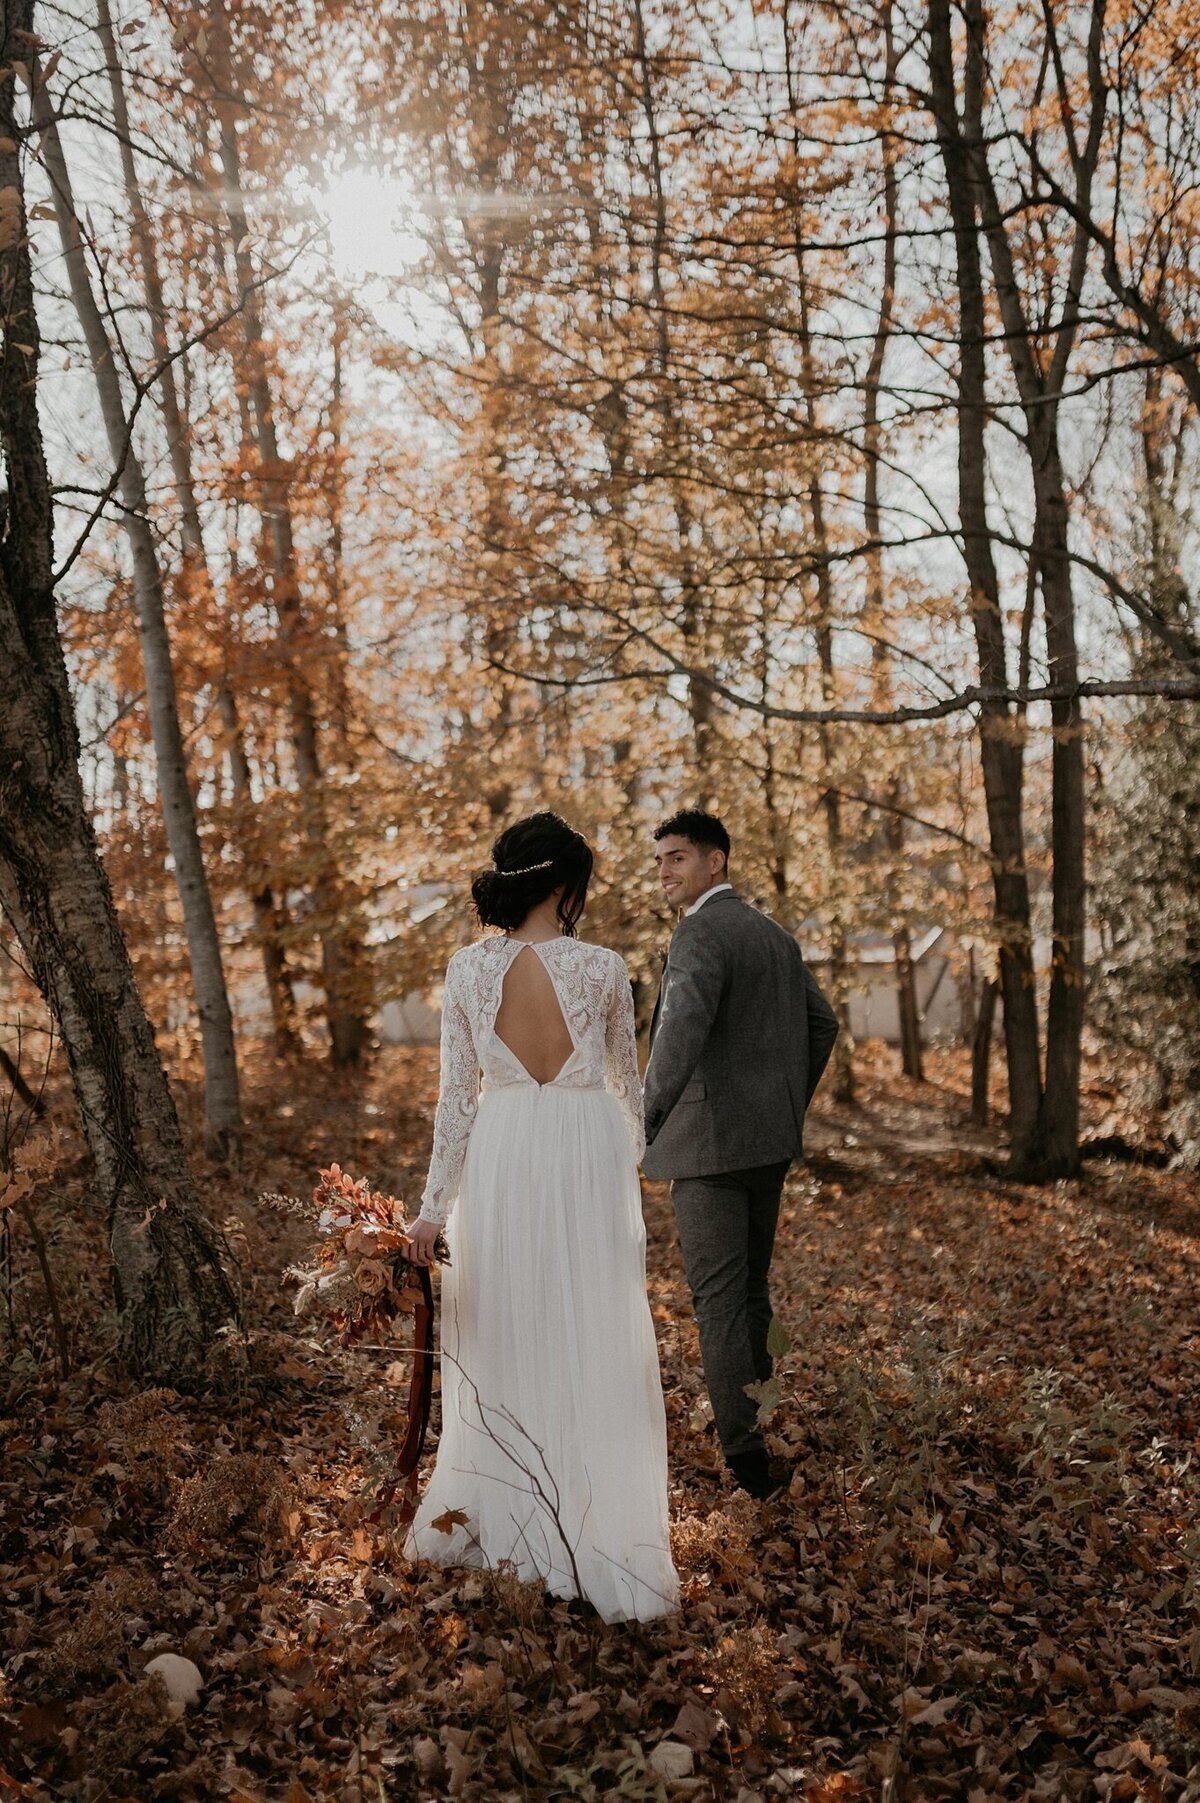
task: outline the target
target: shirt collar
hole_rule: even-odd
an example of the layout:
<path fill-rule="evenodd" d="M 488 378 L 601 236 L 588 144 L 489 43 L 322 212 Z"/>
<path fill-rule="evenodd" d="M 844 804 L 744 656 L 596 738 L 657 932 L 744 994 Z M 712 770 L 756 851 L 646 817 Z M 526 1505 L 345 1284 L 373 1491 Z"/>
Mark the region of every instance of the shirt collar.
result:
<path fill-rule="evenodd" d="M 689 916 L 695 913 L 712 897 L 724 891 L 731 891 L 733 886 L 730 882 L 724 881 L 711 887 L 705 892 L 684 911 L 685 917 Z"/>

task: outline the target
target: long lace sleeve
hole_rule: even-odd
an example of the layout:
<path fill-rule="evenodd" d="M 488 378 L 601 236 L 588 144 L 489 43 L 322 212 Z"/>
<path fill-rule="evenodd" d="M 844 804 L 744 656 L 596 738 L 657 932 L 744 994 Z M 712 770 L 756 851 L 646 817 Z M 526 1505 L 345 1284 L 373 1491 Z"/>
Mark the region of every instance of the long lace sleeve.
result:
<path fill-rule="evenodd" d="M 441 1225 L 448 1219 L 459 1192 L 467 1147 L 478 1106 L 479 1072 L 477 1055 L 468 1017 L 459 994 L 460 975 L 452 961 L 447 970 L 442 1007 L 439 1098 L 435 1118 L 433 1149 L 419 1219 Z"/>
<path fill-rule="evenodd" d="M 615 955 L 605 1026 L 605 1062 L 606 1086 L 618 1101 L 625 1119 L 636 1161 L 640 1162 L 645 1150 L 645 1135 L 642 1088 L 637 1061 L 635 1014 L 629 976 L 623 960 Z"/>

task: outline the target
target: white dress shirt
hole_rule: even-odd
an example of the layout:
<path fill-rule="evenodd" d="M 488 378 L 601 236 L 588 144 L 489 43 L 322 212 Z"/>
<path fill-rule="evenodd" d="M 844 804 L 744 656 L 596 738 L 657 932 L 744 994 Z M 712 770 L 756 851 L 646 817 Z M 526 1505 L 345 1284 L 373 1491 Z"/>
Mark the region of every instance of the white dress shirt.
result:
<path fill-rule="evenodd" d="M 684 911 L 686 917 L 695 913 L 712 897 L 726 890 L 732 890 L 732 884 L 726 880 L 711 887 L 706 891 Z"/>

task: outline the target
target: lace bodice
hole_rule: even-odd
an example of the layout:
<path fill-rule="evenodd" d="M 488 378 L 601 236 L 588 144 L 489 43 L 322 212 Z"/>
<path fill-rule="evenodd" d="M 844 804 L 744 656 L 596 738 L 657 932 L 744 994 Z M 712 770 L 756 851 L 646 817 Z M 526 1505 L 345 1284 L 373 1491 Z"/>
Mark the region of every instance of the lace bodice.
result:
<path fill-rule="evenodd" d="M 419 1218 L 442 1224 L 458 1198 L 467 1147 L 478 1105 L 481 1074 L 485 1088 L 536 1083 L 517 1057 L 494 1032 L 506 974 L 514 959 L 532 943 L 501 936 L 486 938 L 454 954 L 447 967 L 442 1010 L 440 1088 L 431 1161 Z M 623 959 L 613 951 L 564 937 L 532 945 L 553 984 L 574 1049 L 549 1087 L 606 1088 L 622 1107 L 636 1161 L 645 1150 L 641 1084 L 637 1064 L 632 990 Z"/>

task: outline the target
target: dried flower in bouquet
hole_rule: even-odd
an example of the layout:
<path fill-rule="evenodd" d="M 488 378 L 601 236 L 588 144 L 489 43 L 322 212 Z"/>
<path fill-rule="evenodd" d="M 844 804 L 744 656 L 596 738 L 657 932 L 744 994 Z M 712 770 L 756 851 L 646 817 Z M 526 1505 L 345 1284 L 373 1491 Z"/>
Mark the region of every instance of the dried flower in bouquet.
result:
<path fill-rule="evenodd" d="M 309 1205 L 296 1198 L 268 1193 L 259 1198 L 264 1204 L 314 1220 L 320 1239 L 313 1266 L 290 1266 L 284 1278 L 299 1284 L 293 1307 L 298 1316 L 317 1311 L 331 1321 L 345 1346 L 369 1336 L 383 1342 L 398 1332 L 401 1318 L 414 1312 L 422 1295 L 419 1271 L 407 1260 L 408 1232 L 402 1200 L 371 1189 L 367 1178 L 355 1179 L 336 1163 L 321 1172 Z M 434 1251 L 439 1262 L 450 1262 L 444 1235 L 439 1234 Z"/>

